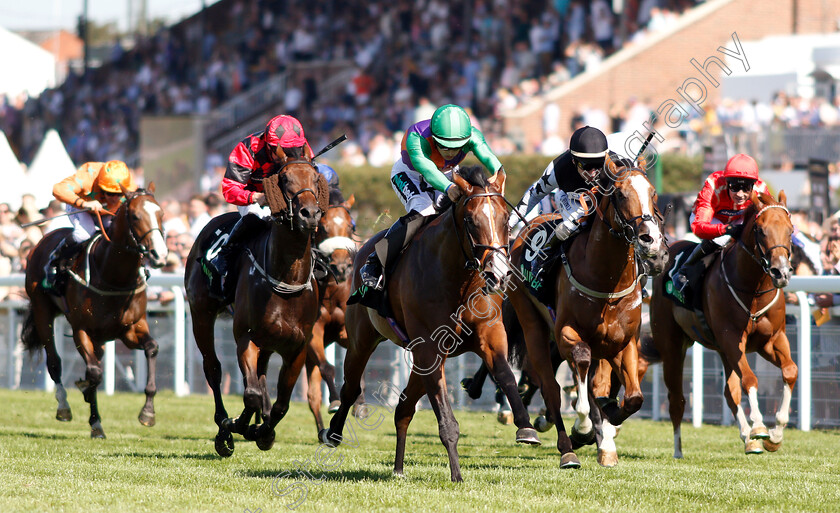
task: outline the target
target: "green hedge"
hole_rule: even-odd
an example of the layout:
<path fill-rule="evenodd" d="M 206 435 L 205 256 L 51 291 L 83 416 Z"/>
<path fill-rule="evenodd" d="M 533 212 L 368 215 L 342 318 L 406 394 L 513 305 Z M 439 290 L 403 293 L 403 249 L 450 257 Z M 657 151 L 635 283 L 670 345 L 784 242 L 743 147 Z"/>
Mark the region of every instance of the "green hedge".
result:
<path fill-rule="evenodd" d="M 352 167 L 337 165 L 336 169 L 340 176 L 341 186 L 345 196 L 354 195 L 356 201 L 354 207 L 357 214 L 357 224 L 359 235 L 365 237 L 388 227 L 396 218 L 405 214 L 403 207 L 390 185 L 390 166 L 377 168 L 372 166 Z M 552 158 L 538 155 L 521 155 L 500 158 L 508 175 L 505 195 L 513 204 L 517 203 L 525 191 L 541 174 Z M 702 158 L 691 158 L 678 155 L 667 154 L 662 157 L 664 185 L 661 192 L 669 193 L 678 192 L 696 192 L 700 188 L 702 173 Z M 470 158 L 465 161 L 464 165 L 477 164 L 474 159 Z"/>

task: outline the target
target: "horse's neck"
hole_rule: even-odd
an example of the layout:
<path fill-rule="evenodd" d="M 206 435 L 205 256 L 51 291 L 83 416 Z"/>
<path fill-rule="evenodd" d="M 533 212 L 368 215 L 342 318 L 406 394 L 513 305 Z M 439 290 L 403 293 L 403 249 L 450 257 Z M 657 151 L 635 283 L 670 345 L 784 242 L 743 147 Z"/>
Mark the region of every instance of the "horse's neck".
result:
<path fill-rule="evenodd" d="M 114 235 L 108 234 L 112 238 L 110 242 L 102 236 L 95 242 L 96 246 L 90 249 L 97 272 L 102 276 L 107 276 L 107 282 L 114 285 L 125 284 L 133 284 L 137 282 L 138 270 L 140 266 L 140 253 L 128 251 L 129 242 L 124 234 L 113 239 Z"/>
<path fill-rule="evenodd" d="M 589 283 L 602 286 L 597 289 L 618 288 L 629 286 L 636 276 L 633 246 L 624 240 L 613 235 L 607 222 L 596 216 L 585 243 L 584 260 L 587 266 L 578 266 L 574 268 L 575 274 L 589 279 L 585 282 L 589 287 Z"/>
<path fill-rule="evenodd" d="M 423 256 L 423 261 L 434 262 L 439 262 L 439 272 L 440 282 L 451 286 L 458 284 L 460 290 L 475 277 L 476 273 L 465 269 L 466 234 L 461 234 L 460 240 L 457 231 L 462 228 L 456 228 L 453 222 L 454 210 L 450 209 L 439 218 L 439 222 L 426 227 L 418 242 L 423 244 L 417 244 L 418 250 L 428 253 Z"/>
<path fill-rule="evenodd" d="M 771 278 L 746 250 L 746 246 L 741 244 L 739 241 L 734 241 L 734 247 L 724 251 L 720 259 L 721 265 L 725 265 L 725 269 L 728 280 L 735 287 L 742 290 L 751 291 L 767 290 L 773 288 L 772 282 Z"/>
<path fill-rule="evenodd" d="M 267 268 L 268 274 L 276 279 L 290 283 L 301 281 L 307 277 L 310 269 L 311 259 L 311 237 L 310 233 L 292 229 L 286 224 L 272 223 L 271 229 L 267 243 L 267 253 L 268 257 Z M 256 253 L 255 257 L 260 258 Z"/>

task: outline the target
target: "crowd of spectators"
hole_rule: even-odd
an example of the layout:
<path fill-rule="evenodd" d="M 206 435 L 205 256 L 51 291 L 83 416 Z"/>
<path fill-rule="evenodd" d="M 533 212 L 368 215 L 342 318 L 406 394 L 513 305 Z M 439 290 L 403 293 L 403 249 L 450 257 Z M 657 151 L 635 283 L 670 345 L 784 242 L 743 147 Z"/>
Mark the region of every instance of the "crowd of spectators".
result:
<path fill-rule="evenodd" d="M 110 63 L 83 76 L 71 74 L 64 84 L 33 99 L 0 99 L 0 127 L 18 151 L 19 160 L 29 162 L 47 128 L 57 128 L 74 162 L 120 159 L 136 165 L 141 115 L 204 114 L 241 92 L 296 63 L 311 61 L 351 61 L 358 70 L 341 96 L 320 97 L 313 75 L 292 77 L 282 102 L 286 111 L 300 116 L 311 133 L 326 135 L 340 130 L 352 136 L 343 156 L 348 163 L 385 162 L 392 158 L 393 135 L 427 114 L 425 106 L 450 102 L 467 106 L 486 123 L 493 120 L 499 110 L 597 65 L 605 56 L 642 38 L 645 32 L 660 30 L 697 0 L 627 0 L 624 14 L 615 14 L 608 0 L 532 0 L 524 2 L 486 0 L 458 3 L 439 0 L 385 2 L 376 0 L 332 2 L 222 0 L 191 19 L 135 42 L 129 50 L 115 42 Z M 500 152 L 516 149 L 503 140 Z M 485 129 L 491 136 L 496 132 L 491 122 Z"/>

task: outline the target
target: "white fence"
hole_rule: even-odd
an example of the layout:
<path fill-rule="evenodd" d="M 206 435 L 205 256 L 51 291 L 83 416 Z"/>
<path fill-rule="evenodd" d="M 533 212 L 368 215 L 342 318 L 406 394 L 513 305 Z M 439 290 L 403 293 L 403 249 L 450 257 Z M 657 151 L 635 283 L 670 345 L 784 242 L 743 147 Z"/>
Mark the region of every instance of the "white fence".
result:
<path fill-rule="evenodd" d="M 172 351 L 161 352 L 161 358 L 168 356 L 171 362 L 172 382 L 159 381 L 161 386 L 173 389 L 178 396 L 204 390 L 204 377 L 200 370 L 200 362 L 190 330 L 188 308 L 183 295 L 183 276 L 179 274 L 152 275 L 148 286 L 171 288 L 176 300 L 164 307 L 154 303 L 149 304 L 150 315 L 163 313 L 172 317 L 171 332 L 164 334 L 172 340 Z M 812 343 L 811 308 L 807 299 L 807 293 L 840 293 L 840 276 L 793 277 L 787 291 L 794 291 L 799 299 L 799 306 L 788 305 L 788 314 L 796 316 L 796 360 L 799 367 L 799 377 L 797 382 L 799 411 L 795 413 L 800 430 L 809 431 L 812 426 Z M 5 314 L 5 332 L 2 336 L 6 342 L 7 386 L 11 388 L 18 385 L 12 380 L 16 373 L 14 366 L 21 363 L 11 355 L 20 354 L 18 343 L 21 311 L 28 306 L 26 301 L 0 301 L 0 321 Z M 408 373 L 406 361 L 395 346 L 383 343 L 378 359 L 374 354 L 373 372 L 368 373 L 369 382 L 374 384 L 377 378 L 388 379 L 398 386 L 404 386 Z M 117 361 L 114 341 L 106 344 L 104 377 L 105 393 L 113 394 L 118 371 L 126 378 L 132 377 L 141 391 L 145 377 L 145 363 L 138 364 L 142 351 L 135 351 L 133 368 L 130 372 Z M 705 371 L 702 357 L 709 352 L 695 343 L 690 352 L 692 356 L 690 399 L 693 424 L 698 427 L 703 421 L 704 413 L 703 383 Z M 661 367 L 657 365 L 651 368 L 652 390 L 648 395 L 652 418 L 659 419 L 663 398 L 661 382 Z M 468 374 L 463 356 L 455 365 L 449 367 L 453 374 L 447 378 L 452 392 L 463 395 L 458 389 L 458 381 Z M 23 274 L 0 277 L 0 286 L 23 286 Z M 342 352 L 330 350 L 328 356 L 337 361 L 337 385 L 344 381 L 341 366 Z M 67 326 L 61 321 L 56 323 L 56 336 L 62 337 Z M 52 389 L 52 382 L 44 371 L 42 387 Z M 237 375 L 234 357 L 232 361 L 230 375 Z M 464 406 L 463 398 L 455 398 L 455 405 Z M 493 395 L 485 393 L 484 405 L 493 404 L 485 398 Z M 153 335 L 160 341 L 162 334 L 153 331 Z M 484 391 L 492 390 L 489 380 Z M 724 414 L 721 422 L 731 422 Z M 840 382 L 840 374 L 835 378 Z"/>

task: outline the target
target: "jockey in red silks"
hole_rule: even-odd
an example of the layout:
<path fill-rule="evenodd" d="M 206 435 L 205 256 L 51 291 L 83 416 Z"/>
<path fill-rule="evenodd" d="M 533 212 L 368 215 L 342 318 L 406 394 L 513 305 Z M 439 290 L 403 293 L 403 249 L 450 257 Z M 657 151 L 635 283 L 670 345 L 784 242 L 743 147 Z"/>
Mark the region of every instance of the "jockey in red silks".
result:
<path fill-rule="evenodd" d="M 727 162 L 724 170 L 715 172 L 708 177 L 697 197 L 690 220 L 692 232 L 702 240 L 673 277 L 674 287 L 681 292 L 689 281 L 689 274 L 697 275 L 697 263 L 723 246 L 733 237 L 738 237 L 743 227 L 743 212 L 752 204 L 749 198 L 752 192 L 767 193 L 767 186 L 758 178 L 758 166 L 753 158 L 744 154 L 737 154 Z"/>
<path fill-rule="evenodd" d="M 213 259 L 209 262 L 223 282 L 232 257 L 243 242 L 257 233 L 264 225 L 263 219 L 267 218 L 270 214 L 262 183 L 264 178 L 280 164 L 280 159 L 286 157 L 311 159 L 313 154 L 300 123 L 296 118 L 288 115 L 280 115 L 271 119 L 264 130 L 250 135 L 237 144 L 230 155 L 228 165 L 221 185 L 224 198 L 228 203 L 236 205 L 241 217 L 233 228 L 228 239 Z M 225 287 L 222 283 L 220 288 L 210 287 L 214 294 L 219 296 Z"/>

